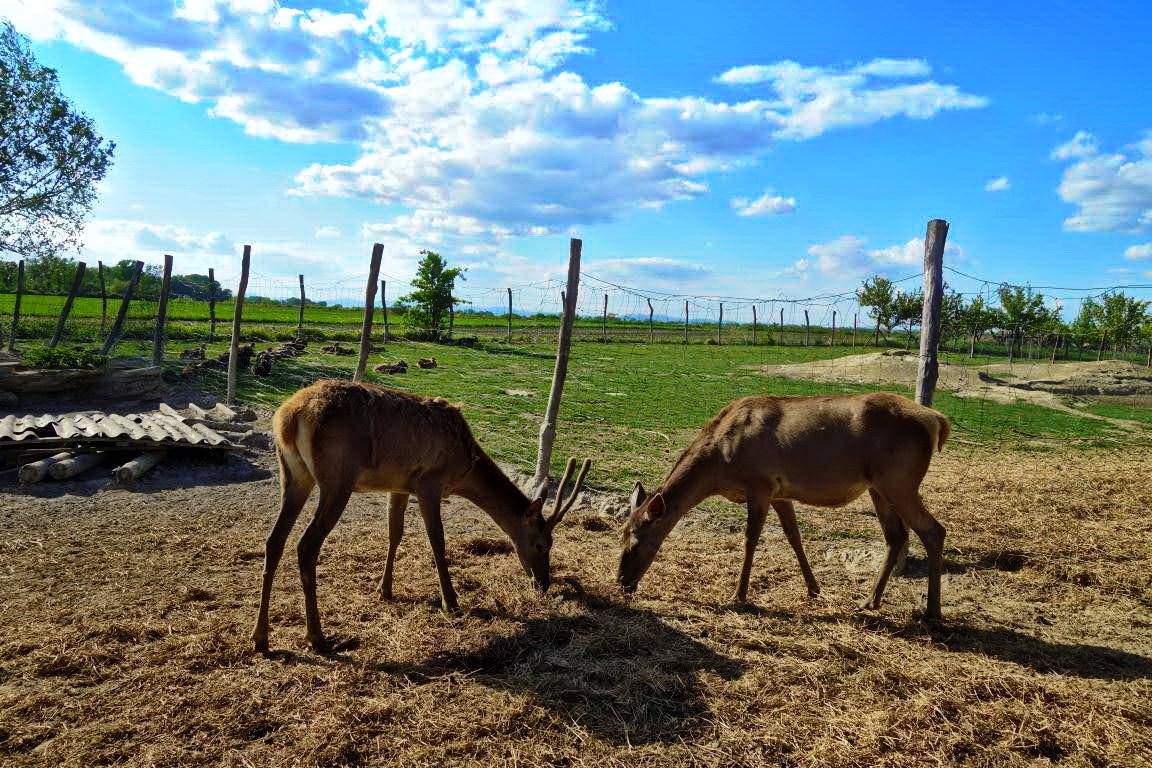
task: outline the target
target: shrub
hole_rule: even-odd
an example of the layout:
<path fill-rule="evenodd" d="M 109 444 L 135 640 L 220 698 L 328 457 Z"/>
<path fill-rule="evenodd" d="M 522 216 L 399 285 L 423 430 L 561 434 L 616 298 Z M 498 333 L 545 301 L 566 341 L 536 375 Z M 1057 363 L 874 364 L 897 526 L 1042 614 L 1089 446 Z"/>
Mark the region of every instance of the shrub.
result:
<path fill-rule="evenodd" d="M 92 350 L 86 350 L 79 347 L 68 348 L 60 347 L 53 348 L 43 347 L 33 347 L 23 352 L 21 361 L 23 366 L 31 368 L 50 369 L 96 369 L 106 367 L 108 357 Z"/>

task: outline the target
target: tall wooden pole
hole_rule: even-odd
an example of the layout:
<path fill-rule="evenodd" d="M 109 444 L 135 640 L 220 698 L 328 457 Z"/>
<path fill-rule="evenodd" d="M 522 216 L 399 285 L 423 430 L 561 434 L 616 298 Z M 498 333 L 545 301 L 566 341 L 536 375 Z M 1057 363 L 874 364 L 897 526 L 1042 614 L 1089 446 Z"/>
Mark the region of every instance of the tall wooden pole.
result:
<path fill-rule="evenodd" d="M 512 338 L 513 324 L 513 303 L 512 290 L 509 286 L 507 289 L 508 308 L 507 327 L 507 341 L 511 342 Z"/>
<path fill-rule="evenodd" d="M 1097 362 L 1102 359 L 1103 350 L 1106 342 L 1106 338 L 1107 334 L 1106 331 L 1101 334 L 1098 350 Z"/>
<path fill-rule="evenodd" d="M 784 309 L 782 305 L 779 312 L 780 320 L 780 336 L 779 345 L 784 347 Z"/>
<path fill-rule="evenodd" d="M 689 302 L 686 298 L 684 305 L 684 315 L 683 338 L 683 343 L 688 345 L 689 339 Z"/>
<path fill-rule="evenodd" d="M 836 324 L 837 314 L 836 310 L 833 310 L 832 317 L 832 326 L 831 337 L 829 346 L 831 347 L 835 346 Z"/>
<path fill-rule="evenodd" d="M 934 219 L 928 223 L 925 237 L 923 307 L 922 311 L 919 364 L 916 392 L 916 402 L 927 406 L 931 406 L 938 377 L 938 351 L 940 336 L 940 313 L 943 289 L 943 258 L 949 224 L 944 220 Z"/>
<path fill-rule="evenodd" d="M 602 319 L 602 341 L 607 342 L 608 338 L 607 331 L 607 319 L 608 297 L 607 291 L 604 295 Z"/>
<path fill-rule="evenodd" d="M 238 357 L 243 305 L 247 287 L 250 267 L 251 251 L 251 245 L 244 245 L 243 249 L 240 280 L 237 292 L 234 298 L 234 312 L 227 372 L 226 402 L 232 405 L 235 401 L 237 385 Z"/>
<path fill-rule="evenodd" d="M 757 343 L 757 308 L 754 303 L 752 306 L 752 314 L 753 318 L 752 323 L 752 343 L 754 347 Z"/>
<path fill-rule="evenodd" d="M 853 348 L 856 346 L 858 325 L 858 313 L 855 313 L 854 316 L 853 325 L 852 342 L 851 344 Z"/>
<path fill-rule="evenodd" d="M 363 320 L 360 343 L 359 355 L 354 375 L 352 381 L 360 381 L 364 374 L 371 345 L 371 334 L 372 320 L 375 302 L 375 295 L 382 258 L 383 244 L 375 243 L 371 255 L 370 271 L 366 288 Z"/>
<path fill-rule="evenodd" d="M 299 302 L 298 325 L 298 336 L 302 333 L 306 300 L 305 283 L 303 274 L 298 274 L 299 286 Z"/>
<path fill-rule="evenodd" d="M 646 298 L 648 309 L 648 339 L 649 343 L 653 342 L 654 335 L 653 318 L 654 311 L 650 298 Z"/>
<path fill-rule="evenodd" d="M 380 301 L 382 310 L 384 330 L 384 341 L 387 342 L 389 335 L 389 325 L 388 310 L 386 296 L 386 280 L 380 280 Z"/>
<path fill-rule="evenodd" d="M 209 320 L 210 326 L 208 343 L 213 343 L 215 339 L 216 317 L 215 308 L 216 304 L 217 286 L 214 275 L 214 268 L 209 268 L 208 273 L 209 281 L 208 292 L 208 300 Z"/>
<path fill-rule="evenodd" d="M 101 307 L 100 338 L 103 338 L 106 324 L 107 314 L 107 297 L 105 284 L 104 271 L 102 261 L 98 261 L 98 279 L 100 291 Z"/>
<path fill-rule="evenodd" d="M 564 314 L 559 334 L 556 360 L 546 413 L 540 430 L 537 462 L 532 487 L 539 487 L 548 477 L 555 438 L 557 420 L 569 359 L 569 353 L 578 298 L 582 244 L 582 240 L 573 238 L 570 242 L 570 254 L 564 305 Z"/>
<path fill-rule="evenodd" d="M 171 279 L 173 264 L 173 257 L 165 253 L 162 281 L 154 333 L 152 362 L 154 366 L 162 365 L 166 336 L 167 310 L 171 286 Z"/>
<path fill-rule="evenodd" d="M 57 346 L 63 336 L 66 322 L 71 310 L 76 296 L 81 286 L 86 267 L 84 262 L 77 263 L 73 281 L 64 305 L 58 318 L 55 330 L 48 345 L 51 348 Z"/>
<path fill-rule="evenodd" d="M 722 340 L 721 334 L 722 334 L 723 317 L 724 305 L 722 301 L 719 305 L 719 315 L 716 333 L 716 344 L 721 346 Z"/>
<path fill-rule="evenodd" d="M 1058 334 L 1055 341 L 1050 361 L 1050 365 L 1055 362 L 1057 355 L 1062 339 L 1062 334 Z"/>
<path fill-rule="evenodd" d="M 122 334 L 130 303 L 140 279 L 144 265 L 142 261 L 136 260 L 133 265 L 127 285 L 118 310 L 117 315 L 101 349 L 101 354 L 108 355 L 118 342 Z"/>
<path fill-rule="evenodd" d="M 22 259 L 18 261 L 16 292 L 14 302 L 10 336 L 9 337 L 7 347 L 9 352 L 14 351 L 18 332 L 22 298 L 24 290 L 25 272 L 25 261 Z"/>
<path fill-rule="evenodd" d="M 805 328 L 804 345 L 805 347 L 809 346 L 810 342 L 810 330 L 809 313 L 807 309 L 804 310 Z"/>

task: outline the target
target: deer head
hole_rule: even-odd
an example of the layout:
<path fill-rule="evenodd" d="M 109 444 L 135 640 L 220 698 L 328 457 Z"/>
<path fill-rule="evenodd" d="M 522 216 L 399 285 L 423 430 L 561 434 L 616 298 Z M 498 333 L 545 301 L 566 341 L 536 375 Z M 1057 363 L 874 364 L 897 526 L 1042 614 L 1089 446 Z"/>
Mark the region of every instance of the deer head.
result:
<path fill-rule="evenodd" d="M 591 464 L 590 458 L 584 460 L 568 498 L 564 500 L 565 488 L 570 480 L 576 465 L 576 458 L 570 458 L 556 493 L 552 515 L 546 517 L 543 513 L 547 492 L 547 483 L 543 485 L 536 497 L 529 505 L 523 524 L 512 536 L 514 546 L 523 568 L 541 592 L 546 592 L 550 585 L 550 554 L 553 542 L 553 531 L 575 503 Z"/>
<path fill-rule="evenodd" d="M 621 532 L 622 550 L 618 568 L 617 581 L 625 592 L 633 592 L 652 562 L 663 541 L 676 522 L 668 512 L 666 501 L 663 494 L 659 489 L 651 495 L 646 494 L 642 484 L 637 481 L 630 499 L 631 513 Z"/>

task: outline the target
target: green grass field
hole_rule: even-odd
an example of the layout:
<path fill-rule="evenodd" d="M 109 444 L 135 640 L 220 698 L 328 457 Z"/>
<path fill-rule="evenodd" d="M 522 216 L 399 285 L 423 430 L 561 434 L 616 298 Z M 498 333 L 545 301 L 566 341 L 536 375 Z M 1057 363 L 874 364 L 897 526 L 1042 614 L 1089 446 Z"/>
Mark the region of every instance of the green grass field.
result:
<path fill-rule="evenodd" d="M 655 482 L 702 424 L 731 399 L 750 394 L 809 394 L 867 391 L 875 387 L 838 385 L 767 377 L 753 366 L 827 359 L 830 365 L 851 365 L 846 349 L 731 346 L 695 346 L 581 343 L 574 346 L 562 408 L 555 460 L 558 466 L 570 455 L 594 457 L 598 483 Z M 371 356 L 369 364 L 406 359 L 412 366 L 406 375 L 384 376 L 369 373 L 369 380 L 427 394 L 442 395 L 461 405 L 482 444 L 498 459 L 530 470 L 536 453 L 537 437 L 552 374 L 554 346 L 542 344 L 473 349 L 421 343 L 393 342 Z M 935 405 L 954 420 L 952 450 L 1031 449 L 1132 439 L 1107 423 L 1022 402 L 1010 404 L 959 398 L 941 391 Z M 243 375 L 239 393 L 243 399 L 272 408 L 301 386 L 323 377 L 349 378 L 356 358 L 322 354 L 314 343 L 305 356 L 281 362 L 269 379 Z M 221 372 L 203 372 L 199 384 L 209 392 L 222 393 L 225 381 Z M 417 358 L 435 356 L 440 366 L 423 371 L 414 365 Z"/>

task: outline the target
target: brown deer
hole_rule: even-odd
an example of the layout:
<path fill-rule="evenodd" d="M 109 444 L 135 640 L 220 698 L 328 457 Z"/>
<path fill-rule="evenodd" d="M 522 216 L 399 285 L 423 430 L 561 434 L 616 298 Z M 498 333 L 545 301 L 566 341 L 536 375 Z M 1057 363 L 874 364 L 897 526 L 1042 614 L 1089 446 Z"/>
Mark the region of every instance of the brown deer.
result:
<path fill-rule="evenodd" d="M 297 551 L 305 603 L 308 640 L 317 651 L 327 649 L 316 600 L 316 565 L 322 543 L 336 524 L 353 492 L 390 491 L 388 555 L 379 593 L 390 599 L 394 558 L 403 533 L 403 518 L 409 495 L 416 494 L 433 553 L 444 610 L 455 611 L 458 603 L 447 565 L 440 508 L 442 498 L 453 494 L 465 497 L 484 510 L 509 537 L 524 569 L 542 591 L 548 590 L 552 532 L 573 505 L 591 463 L 585 460 L 566 504 L 561 501 L 576 462 L 570 459 L 550 518 L 543 515 L 546 487 L 532 501 L 508 478 L 478 444 L 460 411 L 443 399 L 417 395 L 390 388 L 346 381 L 322 380 L 297 392 L 276 411 L 273 426 L 281 474 L 281 505 L 276 523 L 267 538 L 260 607 L 252 639 L 257 652 L 268 650 L 268 608 L 273 579 L 289 533 L 315 485 L 321 490 L 316 514 L 299 540 Z"/>
<path fill-rule="evenodd" d="M 634 591 L 665 538 L 680 519 L 697 504 L 714 494 L 748 506 L 744 560 L 733 599 L 746 601 L 752 561 L 769 507 L 776 511 L 785 534 L 797 558 L 810 595 L 816 596 L 820 590 L 805 556 L 792 502 L 824 507 L 841 507 L 869 491 L 886 541 L 886 555 L 873 588 L 861 608 L 878 609 L 888 579 L 907 542 L 909 528 L 916 532 L 927 550 L 929 571 L 927 620 L 940 620 L 940 584 L 945 528 L 925 509 L 918 490 L 935 450 L 942 449 L 951 429 L 945 415 L 895 394 L 871 393 L 867 394 L 796 397 L 752 396 L 733 401 L 704 426 L 652 495 L 637 482 L 631 499 L 632 511 L 622 530 L 623 549 L 616 581 L 628 592 Z"/>

